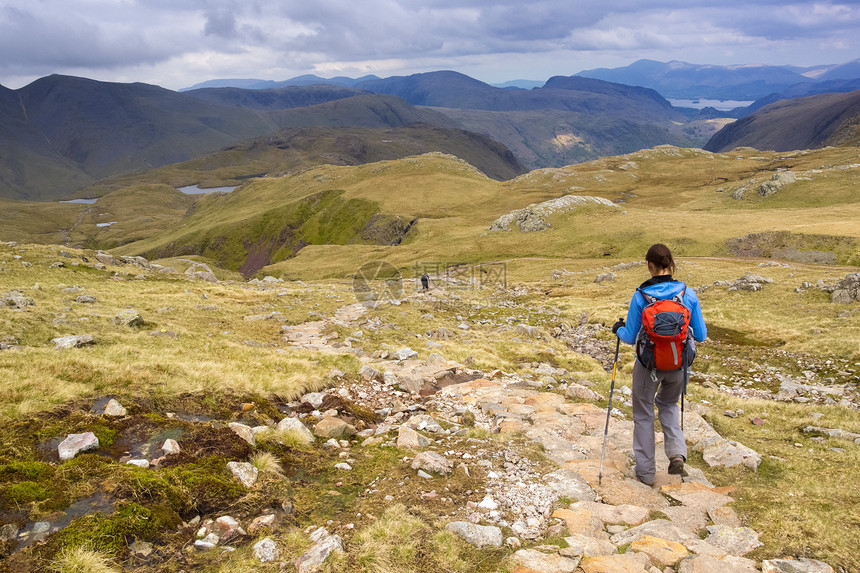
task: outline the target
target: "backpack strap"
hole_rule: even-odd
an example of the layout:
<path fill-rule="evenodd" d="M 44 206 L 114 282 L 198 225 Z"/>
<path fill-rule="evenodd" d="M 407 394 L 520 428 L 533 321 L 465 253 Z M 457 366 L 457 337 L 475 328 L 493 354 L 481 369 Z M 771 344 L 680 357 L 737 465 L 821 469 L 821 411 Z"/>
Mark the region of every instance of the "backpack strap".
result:
<path fill-rule="evenodd" d="M 654 304 L 660 300 L 652 295 L 648 294 L 641 288 L 635 289 L 642 295 L 648 305 Z M 682 305 L 684 304 L 683 301 L 686 289 L 686 285 L 684 285 L 680 291 L 674 296 L 670 299 Z"/>
<path fill-rule="evenodd" d="M 641 288 L 637 288 L 636 290 L 642 295 L 648 305 L 654 304 L 654 303 L 658 302 L 659 299 L 647 293 Z"/>

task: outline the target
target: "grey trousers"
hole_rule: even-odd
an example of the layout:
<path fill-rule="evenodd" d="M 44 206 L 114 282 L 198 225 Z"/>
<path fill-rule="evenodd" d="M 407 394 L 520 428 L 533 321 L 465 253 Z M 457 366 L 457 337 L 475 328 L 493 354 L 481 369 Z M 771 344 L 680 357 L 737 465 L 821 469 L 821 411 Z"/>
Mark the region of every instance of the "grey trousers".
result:
<path fill-rule="evenodd" d="M 679 402 L 683 389 L 684 370 L 668 371 L 656 370 L 657 381 L 652 381 L 651 372 L 636 360 L 633 371 L 632 380 L 633 385 L 632 396 L 634 425 L 633 438 L 633 448 L 636 460 L 635 473 L 640 480 L 653 483 L 656 472 L 654 422 L 654 404 L 657 406 L 659 419 L 663 430 L 665 455 L 669 458 L 680 455 L 686 460 L 687 450 L 685 439 L 680 427 Z"/>

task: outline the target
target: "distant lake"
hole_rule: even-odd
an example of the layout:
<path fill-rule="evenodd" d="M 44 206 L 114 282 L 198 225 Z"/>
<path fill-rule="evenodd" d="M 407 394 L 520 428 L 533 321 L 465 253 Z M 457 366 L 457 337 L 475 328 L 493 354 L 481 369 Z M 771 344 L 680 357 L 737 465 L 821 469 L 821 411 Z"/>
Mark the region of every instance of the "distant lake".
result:
<path fill-rule="evenodd" d="M 104 223 L 97 223 L 96 226 L 101 228 L 106 227 L 108 227 L 117 223 L 118 222 L 108 222 Z"/>
<path fill-rule="evenodd" d="M 747 107 L 755 102 L 752 101 L 724 100 L 698 99 L 668 99 L 672 106 L 677 107 L 700 109 L 707 107 L 712 107 L 721 111 L 727 111 L 739 107 Z"/>
<path fill-rule="evenodd" d="M 58 203 L 63 203 L 86 204 L 94 204 L 99 198 L 92 198 L 90 199 L 82 199 L 62 200 Z"/>
<path fill-rule="evenodd" d="M 216 192 L 224 192 L 228 193 L 233 191 L 237 186 L 228 187 L 200 188 L 196 185 L 191 185 L 193 186 L 189 186 L 178 188 L 179 191 L 183 193 L 192 195 L 199 194 L 206 194 Z"/>

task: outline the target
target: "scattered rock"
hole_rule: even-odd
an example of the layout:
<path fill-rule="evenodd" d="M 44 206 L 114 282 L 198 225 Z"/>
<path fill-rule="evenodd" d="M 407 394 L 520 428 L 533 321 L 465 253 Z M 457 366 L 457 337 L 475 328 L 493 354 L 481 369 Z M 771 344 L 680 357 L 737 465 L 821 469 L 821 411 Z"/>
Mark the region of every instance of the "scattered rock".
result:
<path fill-rule="evenodd" d="M 95 344 L 93 335 L 87 334 L 86 335 L 66 336 L 52 339 L 52 341 L 55 345 L 56 349 L 64 349 L 79 348 L 88 345 Z"/>
<path fill-rule="evenodd" d="M 367 381 L 382 380 L 382 373 L 378 370 L 368 365 L 363 365 L 358 372 L 358 375 Z"/>
<path fill-rule="evenodd" d="M 58 449 L 59 457 L 60 461 L 65 461 L 73 458 L 80 452 L 92 450 L 99 448 L 99 441 L 95 434 L 90 432 L 75 434 L 70 434 L 59 444 Z"/>
<path fill-rule="evenodd" d="M 275 561 L 279 559 L 280 555 L 280 552 L 274 540 L 268 537 L 266 537 L 253 545 L 254 556 L 262 563 Z"/>
<path fill-rule="evenodd" d="M 5 306 L 9 306 L 14 307 L 20 310 L 25 310 L 30 306 L 35 306 L 35 303 L 32 298 L 28 297 L 21 291 L 12 291 L 0 295 L 0 307 Z"/>
<path fill-rule="evenodd" d="M 413 448 L 413 449 L 426 447 L 431 442 L 427 438 L 403 424 L 399 429 L 397 444 L 397 448 Z"/>
<path fill-rule="evenodd" d="M 328 557 L 333 553 L 344 553 L 343 540 L 337 535 L 329 535 L 322 527 L 311 535 L 311 539 L 316 542 L 310 550 L 295 561 L 297 573 L 313 573 L 317 572 Z"/>
<path fill-rule="evenodd" d="M 276 520 L 276 516 L 273 514 L 269 514 L 265 515 L 262 515 L 255 518 L 248 527 L 249 533 L 254 534 L 265 528 L 267 528 L 271 530 Z"/>
<path fill-rule="evenodd" d="M 313 433 L 323 438 L 346 439 L 354 435 L 358 432 L 355 427 L 338 418 L 330 416 L 324 416 L 314 428 Z"/>
<path fill-rule="evenodd" d="M 258 477 L 258 469 L 251 464 L 246 462 L 238 462 L 232 461 L 227 463 L 227 467 L 232 472 L 233 476 L 241 482 L 244 487 L 249 488 L 253 486 L 256 482 Z"/>
<path fill-rule="evenodd" d="M 412 469 L 421 470 L 434 474 L 446 475 L 451 473 L 453 469 L 453 463 L 443 456 L 435 452 L 429 451 L 418 453 L 411 464 Z"/>
<path fill-rule="evenodd" d="M 229 430 L 230 429 L 240 437 L 252 446 L 256 446 L 256 442 L 254 434 L 252 428 L 244 424 L 239 423 L 235 422 L 228 423 Z"/>
<path fill-rule="evenodd" d="M 586 387 L 572 381 L 565 390 L 565 397 L 575 400 L 582 400 L 592 402 L 601 401 L 605 398 L 599 394 Z"/>
<path fill-rule="evenodd" d="M 600 197 L 573 195 L 566 195 L 561 197 L 530 205 L 522 209 L 512 211 L 500 217 L 489 226 L 488 230 L 492 232 L 501 231 L 510 231 L 510 227 L 515 224 L 521 232 L 530 232 L 541 231 L 551 228 L 550 223 L 545 219 L 554 213 L 570 211 L 578 206 L 593 203 L 614 207 L 619 207 L 610 200 Z"/>
<path fill-rule="evenodd" d="M 107 403 L 104 408 L 104 415 L 111 417 L 121 417 L 127 415 L 127 411 L 117 400 L 112 398 Z"/>
<path fill-rule="evenodd" d="M 795 174 L 790 172 L 780 172 L 773 175 L 770 181 L 766 181 L 759 186 L 758 191 L 759 195 L 766 197 L 775 193 L 788 184 L 796 182 L 797 178 Z"/>
<path fill-rule="evenodd" d="M 172 439 L 166 439 L 161 449 L 167 454 L 176 454 L 180 453 L 181 449 L 179 444 L 176 440 Z"/>
<path fill-rule="evenodd" d="M 283 419 L 278 423 L 277 428 L 280 431 L 292 431 L 296 432 L 302 436 L 308 441 L 312 443 L 315 439 L 313 434 L 301 421 L 296 418 L 287 417 Z"/>
<path fill-rule="evenodd" d="M 134 309 L 126 309 L 122 311 L 112 319 L 115 325 L 129 327 L 138 327 L 143 325 L 144 323 L 143 319 L 140 313 Z"/>
<path fill-rule="evenodd" d="M 468 543 L 476 547 L 480 548 L 492 546 L 501 547 L 503 540 L 501 529 L 495 526 L 483 526 L 467 522 L 451 522 L 446 525 L 446 530 L 454 533 Z"/>
<path fill-rule="evenodd" d="M 401 361 L 413 358 L 418 356 L 418 353 L 410 348 L 406 347 L 408 348 L 404 348 L 397 350 L 394 354 L 394 358 Z"/>

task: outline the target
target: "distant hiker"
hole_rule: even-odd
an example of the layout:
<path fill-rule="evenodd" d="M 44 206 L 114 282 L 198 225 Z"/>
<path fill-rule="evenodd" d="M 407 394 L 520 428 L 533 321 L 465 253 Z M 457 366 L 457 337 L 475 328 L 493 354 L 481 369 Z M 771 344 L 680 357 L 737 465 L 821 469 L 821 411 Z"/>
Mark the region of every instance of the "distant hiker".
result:
<path fill-rule="evenodd" d="M 679 418 L 678 401 L 686 390 L 687 369 L 695 354 L 695 341 L 703 341 L 708 334 L 696 292 L 671 277 L 676 268 L 670 251 L 664 244 L 654 244 L 646 254 L 647 266 L 652 278 L 642 283 L 633 295 L 628 311 L 626 323 L 622 318 L 611 329 L 624 343 L 636 345 L 637 357 L 632 376 L 632 395 L 634 424 L 633 445 L 636 461 L 635 472 L 638 479 L 649 486 L 654 484 L 656 470 L 655 459 L 654 408 L 655 402 L 664 435 L 664 450 L 670 461 L 668 473 L 686 475 L 684 468 L 687 452 L 686 444 Z"/>
<path fill-rule="evenodd" d="M 424 273 L 420 278 L 423 291 L 427 291 L 429 288 L 429 284 L 430 278 L 428 274 Z"/>

